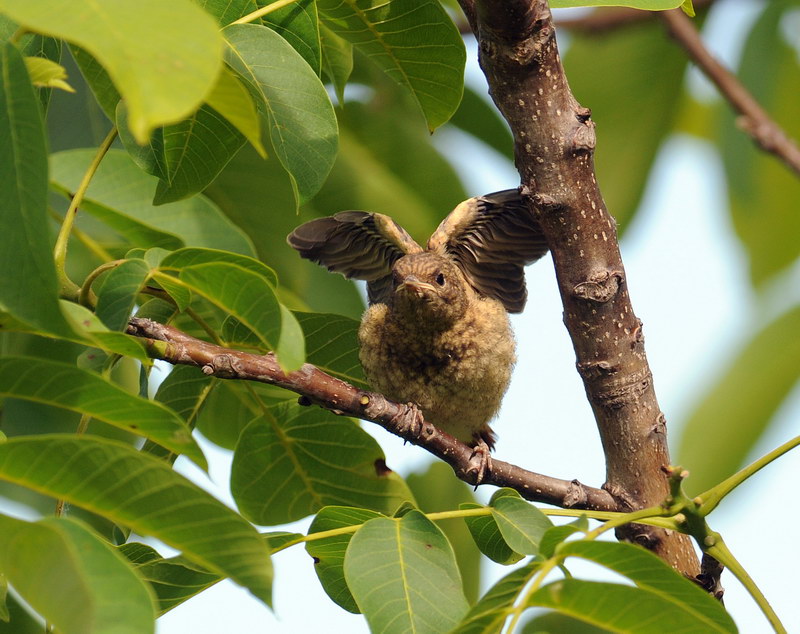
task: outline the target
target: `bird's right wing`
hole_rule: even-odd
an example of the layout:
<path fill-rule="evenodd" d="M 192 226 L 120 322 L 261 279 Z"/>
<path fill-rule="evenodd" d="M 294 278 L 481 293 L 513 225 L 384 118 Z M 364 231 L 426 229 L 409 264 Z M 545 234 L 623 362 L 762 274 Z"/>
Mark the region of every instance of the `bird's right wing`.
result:
<path fill-rule="evenodd" d="M 297 250 L 302 257 L 322 265 L 349 278 L 361 279 L 368 281 L 368 296 L 370 304 L 386 301 L 391 290 L 391 270 L 395 261 L 406 254 L 421 252 L 422 248 L 415 242 L 403 228 L 386 215 L 360 211 L 344 211 L 329 217 L 315 219 L 296 228 L 287 238 L 288 244 Z"/>

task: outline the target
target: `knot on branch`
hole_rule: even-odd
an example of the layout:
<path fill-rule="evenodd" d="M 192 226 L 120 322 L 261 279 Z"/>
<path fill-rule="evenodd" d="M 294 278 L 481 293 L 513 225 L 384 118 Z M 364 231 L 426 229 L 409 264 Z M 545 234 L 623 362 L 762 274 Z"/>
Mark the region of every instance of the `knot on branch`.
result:
<path fill-rule="evenodd" d="M 238 376 L 240 372 L 237 368 L 235 358 L 230 354 L 219 354 L 213 357 L 211 361 L 202 366 L 202 372 L 206 375 L 211 375 L 223 378 L 229 378 Z"/>
<path fill-rule="evenodd" d="M 646 367 L 638 371 L 628 374 L 617 380 L 611 381 L 609 385 L 594 386 L 590 385 L 587 391 L 592 401 L 598 405 L 608 409 L 618 409 L 630 404 L 637 402 L 650 386 L 652 381 L 650 370 Z"/>
<path fill-rule="evenodd" d="M 585 380 L 589 380 L 597 378 L 601 376 L 606 376 L 611 375 L 619 371 L 619 366 L 608 361 L 587 361 L 585 362 L 577 362 L 576 365 L 578 371 Z"/>
<path fill-rule="evenodd" d="M 576 114 L 576 119 L 580 122 L 576 127 L 572 137 L 569 149 L 573 154 L 590 153 L 594 151 L 596 143 L 595 123 L 587 117 L 582 120 L 581 114 Z"/>
<path fill-rule="evenodd" d="M 563 202 L 558 200 L 551 195 L 540 193 L 531 195 L 531 199 L 534 205 L 543 213 L 556 213 L 563 209 L 567 205 Z M 526 188 L 523 188 L 523 195 Z"/>
<path fill-rule="evenodd" d="M 598 303 L 605 303 L 612 299 L 617 293 L 624 279 L 622 271 L 603 271 L 592 274 L 589 279 L 576 285 L 573 289 L 573 294 L 576 298 L 590 301 Z"/>
<path fill-rule="evenodd" d="M 652 434 L 662 435 L 666 433 L 666 418 L 663 412 L 659 412 L 655 422 L 651 430 Z"/>
<path fill-rule="evenodd" d="M 588 496 L 583 484 L 576 479 L 573 479 L 570 483 L 570 485 L 566 495 L 564 496 L 563 503 L 564 508 L 586 508 L 588 500 Z"/>

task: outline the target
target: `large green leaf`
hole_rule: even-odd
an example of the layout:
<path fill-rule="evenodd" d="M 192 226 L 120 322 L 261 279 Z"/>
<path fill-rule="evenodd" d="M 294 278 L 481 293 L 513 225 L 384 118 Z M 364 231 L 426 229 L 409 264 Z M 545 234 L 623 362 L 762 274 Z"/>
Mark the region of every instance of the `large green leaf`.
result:
<path fill-rule="evenodd" d="M 93 373 L 82 370 L 72 365 L 43 359 L 19 357 L 0 358 L 0 394 L 63 408 L 88 415 L 119 428 L 148 438 L 176 453 L 183 454 L 203 468 L 208 468 L 202 452 L 184 423 L 174 412 L 159 404 L 133 395 Z"/>
<path fill-rule="evenodd" d="M 597 146 L 595 161 L 597 180 L 609 209 L 617 221 L 620 231 L 624 231 L 633 218 L 641 200 L 654 159 L 663 141 L 673 128 L 682 98 L 682 83 L 687 61 L 684 53 L 670 41 L 663 26 L 656 21 L 619 30 L 613 37 L 597 37 L 575 34 L 563 59 L 570 85 L 579 101 L 591 109 L 593 119 L 597 124 Z"/>
<path fill-rule="evenodd" d="M 317 75 L 321 74 L 321 48 L 319 27 L 320 27 L 315 0 L 296 0 L 289 5 L 273 11 L 262 17 L 261 21 L 280 35 L 299 53 Z M 269 4 L 271 2 L 259 2 L 259 6 Z"/>
<path fill-rule="evenodd" d="M 50 518 L 31 523 L 0 515 L 0 567 L 23 598 L 63 634 L 144 634 L 154 631 L 155 610 L 151 589 L 132 569 L 125 559 L 103 540 L 75 520 Z"/>
<path fill-rule="evenodd" d="M 318 0 L 317 4 L 325 23 L 333 32 L 349 41 L 365 54 L 395 81 L 410 91 L 425 116 L 429 129 L 432 131 L 447 121 L 458 107 L 463 92 L 463 76 L 466 54 L 462 38 L 438 0 Z"/>
<path fill-rule="evenodd" d="M 127 260 L 121 263 L 107 274 L 99 291 L 96 310 L 98 316 L 109 329 L 116 330 L 123 330 L 127 324 L 137 300 L 138 295 L 150 272 L 150 268 L 144 260 L 136 258 Z"/>
<path fill-rule="evenodd" d="M 449 632 L 467 612 L 468 607 L 452 548 L 440 530 L 419 511 L 412 510 L 401 518 L 376 518 L 365 523 L 352 538 L 346 552 L 344 567 L 346 581 L 359 607 L 366 617 L 372 632 Z"/>
<path fill-rule="evenodd" d="M 749 255 L 751 278 L 758 285 L 800 257 L 800 215 L 796 211 L 800 193 L 800 179 L 778 159 L 755 146 L 749 136 L 741 131 L 736 124 L 736 114 L 728 109 L 720 120 L 721 151 L 727 179 L 731 211 L 734 226 Z M 800 92 L 800 66 L 796 46 L 785 40 L 782 17 L 791 9 L 797 10 L 798 4 L 795 0 L 780 0 L 768 3 L 764 12 L 750 33 L 743 54 L 739 75 L 743 83 L 760 104 L 791 138 L 800 140 L 800 119 L 797 115 L 797 96 Z"/>
<path fill-rule="evenodd" d="M 727 369 L 695 408 L 683 429 L 678 454 L 680 463 L 690 470 L 691 476 L 686 482 L 686 487 L 695 493 L 704 491 L 728 477 L 740 468 L 754 446 L 767 428 L 774 414 L 800 378 L 800 307 L 796 307 L 763 328 L 728 362 Z"/>
<path fill-rule="evenodd" d="M 250 143 L 263 158 L 267 156 L 261 140 L 261 122 L 255 104 L 251 95 L 235 74 L 224 64 L 214 87 L 207 97 L 207 104 L 227 119 Z M 224 163 L 214 175 L 216 177 L 224 167 Z"/>
<path fill-rule="evenodd" d="M 214 249 L 196 248 L 188 247 L 171 252 L 161 260 L 160 266 L 165 269 L 180 270 L 187 267 L 200 264 L 220 262 L 234 264 L 241 268 L 254 272 L 265 279 L 270 286 L 276 287 L 278 282 L 277 276 L 273 270 L 262 262 L 251 257 Z"/>
<path fill-rule="evenodd" d="M 196 0 L 196 2 L 217 19 L 221 27 L 229 24 L 235 20 L 256 10 L 257 6 L 255 0 Z"/>
<path fill-rule="evenodd" d="M 324 590 L 337 605 L 352 613 L 360 613 L 358 607 L 346 583 L 344 572 L 344 562 L 347 548 L 353 535 L 349 533 L 306 542 L 306 550 L 314 559 L 314 569 Z M 381 515 L 375 511 L 359 508 L 336 506 L 326 506 L 318 513 L 309 528 L 309 535 L 348 526 L 360 525 Z"/>
<path fill-rule="evenodd" d="M 247 588 L 260 600 L 270 603 L 272 572 L 268 548 L 252 526 L 232 510 L 174 471 L 164 462 L 116 442 L 91 436 L 72 436 L 60 434 L 13 438 L 0 445 L 0 478 L 67 501 L 105 516 L 143 535 L 151 535 L 180 550 L 191 560 L 232 579 Z"/>
<path fill-rule="evenodd" d="M 0 189 L 3 201 L 0 217 L 0 266 L 5 273 L 0 276 L 0 308 L 28 323 L 55 334 L 70 335 L 70 329 L 57 306 L 58 286 L 51 251 L 51 244 L 47 229 L 47 152 L 43 125 L 37 97 L 28 77 L 22 57 L 11 43 L 3 43 L 0 47 L 0 173 Z"/>
<path fill-rule="evenodd" d="M 343 38 L 337 35 L 322 23 L 319 23 L 322 60 L 322 69 L 329 80 L 334 86 L 338 100 L 340 104 L 344 102 L 344 90 L 353 68 L 353 57 L 352 44 Z"/>
<path fill-rule="evenodd" d="M 320 79 L 297 52 L 279 35 L 270 29 L 259 25 L 232 25 L 223 30 L 228 42 L 227 60 L 250 87 L 252 94 L 256 95 L 269 119 L 270 140 L 276 154 L 289 175 L 298 205 L 306 202 L 321 188 L 333 164 L 338 147 L 336 118 L 328 95 Z"/>
<path fill-rule="evenodd" d="M 329 314 L 296 312 L 294 313 L 304 332 L 307 355 L 307 361 L 324 371 L 343 380 L 361 387 L 368 388 L 359 359 L 359 345 L 357 335 L 359 322 L 344 316 Z"/>
<path fill-rule="evenodd" d="M 222 39 L 213 20 L 190 0 L 172 0 L 167 3 L 156 0 L 141 0 L 133 4 L 120 1 L 110 1 L 99 3 L 74 3 L 67 0 L 3 0 L 1 10 L 32 31 L 63 38 L 84 48 L 96 58 L 108 72 L 125 100 L 129 109 L 131 130 L 140 143 L 146 142 L 151 130 L 159 125 L 175 122 L 191 114 L 199 105 L 212 86 L 220 67 L 222 50 Z"/>
<path fill-rule="evenodd" d="M 174 249 L 184 245 L 221 249 L 249 255 L 254 253 L 252 242 L 242 231 L 221 214 L 218 208 L 202 195 L 187 200 L 155 207 L 152 202 L 158 179 L 142 172 L 124 151 L 111 149 L 105 156 L 88 189 L 82 208 L 128 238 L 134 246 L 149 247 L 157 246 Z M 51 183 L 55 189 L 66 196 L 75 191 L 86 168 L 95 154 L 94 150 L 72 150 L 50 155 Z"/>
<path fill-rule="evenodd" d="M 109 75 L 100 63 L 88 52 L 80 47 L 73 44 L 68 47 L 83 76 L 95 97 L 99 106 L 110 120 L 114 122 L 114 114 L 120 99 L 120 95 Z M 120 132 L 129 132 L 126 124 L 125 129 Z"/>
<path fill-rule="evenodd" d="M 548 517 L 531 504 L 515 496 L 503 495 L 492 499 L 492 515 L 505 541 L 513 551 L 524 554 L 533 555 L 538 554 L 539 542 L 546 531 L 553 526 Z"/>
<path fill-rule="evenodd" d="M 302 407 L 293 402 L 277 404 L 254 421 L 241 433 L 234 456 L 231 477 L 232 494 L 243 514 L 257 524 L 274 525 L 300 519 L 328 505 L 364 507 L 389 514 L 411 496 L 403 481 L 386 467 L 383 453 L 375 440 L 352 421 L 315 407 Z"/>

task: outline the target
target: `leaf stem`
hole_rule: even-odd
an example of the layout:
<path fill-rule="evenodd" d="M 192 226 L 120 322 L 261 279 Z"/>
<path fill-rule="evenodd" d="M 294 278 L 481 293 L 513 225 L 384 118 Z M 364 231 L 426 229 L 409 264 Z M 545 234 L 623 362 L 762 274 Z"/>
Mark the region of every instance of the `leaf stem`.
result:
<path fill-rule="evenodd" d="M 714 533 L 715 543 L 703 550 L 716 559 L 730 570 L 742 584 L 753 598 L 777 634 L 786 634 L 787 631 L 769 603 L 754 581 L 728 548 L 720 535 Z"/>
<path fill-rule="evenodd" d="M 256 10 L 232 22 L 232 24 L 245 24 L 256 20 L 272 12 L 296 2 L 298 0 L 277 0 L 277 1 Z"/>
<path fill-rule="evenodd" d="M 518 622 L 526 608 L 532 594 L 536 592 L 550 572 L 561 563 L 563 557 L 556 555 L 543 562 L 542 566 L 538 569 L 530 585 L 521 596 L 521 600 L 513 607 L 512 612 L 513 616 L 506 630 L 507 634 L 514 631 Z"/>
<path fill-rule="evenodd" d="M 103 263 L 91 272 L 85 279 L 81 288 L 78 300 L 80 304 L 88 308 L 92 309 L 96 304 L 97 299 L 95 295 L 91 290 L 92 284 L 100 275 L 109 270 L 115 268 L 125 261 L 124 258 Z"/>
<path fill-rule="evenodd" d="M 117 135 L 117 129 L 114 125 L 100 146 L 95 156 L 86 171 L 70 203 L 59 232 L 54 249 L 54 260 L 62 297 L 74 300 L 79 297 L 79 288 L 66 274 L 66 262 L 67 246 L 78 208 L 98 167 Z"/>
<path fill-rule="evenodd" d="M 724 497 L 754 474 L 784 454 L 800 445 L 800 436 L 796 436 L 782 445 L 766 454 L 735 474 L 698 496 L 702 500 L 700 510 L 702 515 L 707 515 L 715 509 Z"/>

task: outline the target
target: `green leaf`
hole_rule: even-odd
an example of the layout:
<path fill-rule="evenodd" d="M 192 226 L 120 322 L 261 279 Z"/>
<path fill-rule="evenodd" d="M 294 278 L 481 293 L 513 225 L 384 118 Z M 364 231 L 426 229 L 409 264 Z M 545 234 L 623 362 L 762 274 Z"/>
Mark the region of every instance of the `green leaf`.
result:
<path fill-rule="evenodd" d="M 55 434 L 13 438 L 0 445 L 0 478 L 25 486 L 103 515 L 143 535 L 151 535 L 180 550 L 193 561 L 233 580 L 251 591 L 256 597 L 270 604 L 272 570 L 267 547 L 253 527 L 236 513 L 173 470 L 162 461 L 139 452 L 121 443 L 87 435 L 77 436 Z"/>
<path fill-rule="evenodd" d="M 101 64 L 90 53 L 78 46 L 71 44 L 69 49 L 83 76 L 95 97 L 101 109 L 111 121 L 115 120 L 115 111 L 120 100 L 120 95 L 111 78 Z M 128 133 L 127 123 L 125 128 L 120 128 L 120 134 Z"/>
<path fill-rule="evenodd" d="M 319 30 L 322 58 L 322 69 L 327 77 L 334 86 L 339 103 L 344 103 L 344 89 L 353 69 L 353 55 L 352 44 L 337 35 L 323 23 L 319 23 Z"/>
<path fill-rule="evenodd" d="M 346 552 L 344 567 L 346 581 L 359 607 L 366 617 L 371 630 L 375 632 L 406 632 L 411 631 L 444 632 L 453 628 L 467 611 L 468 607 L 452 548 L 439 529 L 419 511 L 411 511 L 399 519 L 378 518 L 367 521 L 354 535 Z"/>
<path fill-rule="evenodd" d="M 25 57 L 24 62 L 32 84 L 38 87 L 43 87 L 58 88 L 73 93 L 76 91 L 66 82 L 67 76 L 66 69 L 59 64 L 45 58 L 35 57 Z"/>
<path fill-rule="evenodd" d="M 683 429 L 678 454 L 680 462 L 692 473 L 685 486 L 694 493 L 702 492 L 736 472 L 743 464 L 754 446 L 764 433 L 775 413 L 796 384 L 800 375 L 800 307 L 796 307 L 760 330 L 737 353 L 727 365 L 727 369 L 696 406 Z"/>
<path fill-rule="evenodd" d="M 563 59 L 570 85 L 579 101 L 591 108 L 593 120 L 597 122 L 597 151 L 594 157 L 598 182 L 609 209 L 616 219 L 621 233 L 628 227 L 639 207 L 653 162 L 663 142 L 672 131 L 678 116 L 683 97 L 682 84 L 687 62 L 686 55 L 671 41 L 662 25 L 656 20 L 620 30 L 609 38 L 575 34 Z M 674 0 L 673 7 L 681 3 Z"/>
<path fill-rule="evenodd" d="M 505 540 L 494 517 L 490 515 L 485 516 L 465 517 L 464 521 L 478 549 L 491 560 L 502 565 L 511 565 L 521 560 L 523 555 L 514 551 Z M 467 503 L 459 505 L 459 509 L 472 509 L 483 508 L 481 504 Z"/>
<path fill-rule="evenodd" d="M 140 634 L 154 631 L 155 614 L 151 590 L 114 549 L 81 523 L 74 520 L 50 518 L 31 523 L 0 515 L 0 566 L 22 597 L 63 634 Z"/>
<path fill-rule="evenodd" d="M 468 504 L 475 499 L 470 487 L 456 477 L 451 467 L 444 462 L 435 460 L 424 473 L 413 473 L 406 477 L 406 481 L 418 504 L 420 510 L 426 513 L 449 511 L 461 504 Z M 460 517 L 437 521 L 437 525 L 443 532 L 453 548 L 463 582 L 465 596 L 470 604 L 474 603 L 479 595 L 481 559 L 480 552 L 475 544 L 465 523 Z"/>
<path fill-rule="evenodd" d="M 44 130 L 37 97 L 28 77 L 22 57 L 12 44 L 3 42 L 0 46 L 0 167 L 0 189 L 3 199 L 3 210 L 0 214 L 0 267 L 5 273 L 0 278 L 0 310 L 5 310 L 21 320 L 50 333 L 70 337 L 70 329 L 60 311 L 57 298 L 58 286 L 47 227 L 47 154 Z"/>
<path fill-rule="evenodd" d="M 199 5 L 216 18 L 220 26 L 224 26 L 256 10 L 257 8 L 255 0 L 195 0 Z"/>
<path fill-rule="evenodd" d="M 533 619 L 526 622 L 524 626 L 520 629 L 521 634 L 539 634 L 556 632 L 559 634 L 614 634 L 609 630 L 591 625 L 576 618 L 560 613 L 551 611 L 536 615 Z"/>
<path fill-rule="evenodd" d="M 727 107 L 720 121 L 720 149 L 727 178 L 731 215 L 735 229 L 750 258 L 750 273 L 754 284 L 758 285 L 796 261 L 800 253 L 800 215 L 791 212 L 800 198 L 800 179 L 778 159 L 757 147 L 748 134 L 742 132 L 736 122 L 737 114 Z M 782 31 L 783 17 L 789 9 L 796 9 L 796 2 L 770 2 L 751 31 L 746 43 L 738 76 L 744 85 L 761 106 L 791 139 L 800 139 L 800 120 L 797 116 L 797 95 L 800 90 L 800 63 L 795 42 L 791 45 Z"/>
<path fill-rule="evenodd" d="M 121 545 L 118 550 L 133 563 L 137 575 L 149 583 L 156 595 L 158 617 L 221 580 L 219 575 L 199 568 L 181 556 L 164 558 L 154 549 L 144 544 L 133 542 Z"/>
<path fill-rule="evenodd" d="M 261 413 L 261 403 L 271 404 L 284 401 L 291 397 L 291 393 L 273 386 L 252 384 L 245 385 L 241 382 L 231 381 L 217 381 L 199 413 L 197 428 L 207 438 L 223 448 L 233 450 L 238 442 L 241 431 Z"/>
<path fill-rule="evenodd" d="M 137 397 L 97 375 L 68 364 L 43 359 L 19 357 L 0 358 L 0 394 L 63 408 L 91 416 L 116 427 L 148 438 L 177 453 L 185 455 L 202 468 L 207 469 L 207 464 L 201 450 L 192 437 L 190 431 L 176 414 L 160 404 Z"/>
<path fill-rule="evenodd" d="M 27 608 L 22 606 L 13 594 L 9 594 L 6 601 L 9 614 L 9 622 L 4 622 L 0 619 L 0 634 L 42 634 L 42 623 L 37 619 L 32 616 Z"/>
<path fill-rule="evenodd" d="M 540 541 L 539 548 L 540 555 L 547 558 L 552 557 L 558 545 L 563 543 L 570 536 L 578 532 L 588 532 L 588 520 L 584 515 L 573 522 L 566 524 L 553 526 L 545 531 Z"/>
<path fill-rule="evenodd" d="M 250 143 L 262 158 L 266 158 L 266 152 L 261 141 L 261 130 L 260 119 L 252 98 L 237 76 L 224 64 L 222 69 L 215 85 L 206 100 L 209 105 L 231 123 Z"/>
<path fill-rule="evenodd" d="M 706 621 L 687 611 L 664 596 L 644 589 L 616 584 L 564 579 L 540 588 L 530 598 L 528 605 L 554 609 L 593 625 L 606 628 L 621 634 L 661 634 L 665 632 L 700 633 L 715 632 L 735 632 L 735 629 L 709 628 Z M 619 606 L 626 606 L 622 611 Z"/>
<path fill-rule="evenodd" d="M 346 551 L 353 534 L 342 534 L 306 542 L 306 550 L 310 556 L 314 558 L 314 569 L 325 592 L 337 605 L 352 613 L 361 613 L 346 583 L 344 572 L 344 563 Z M 360 525 L 374 518 L 381 517 L 380 513 L 366 509 L 338 506 L 326 506 L 315 517 L 308 530 L 309 535 L 348 526 Z"/>
<path fill-rule="evenodd" d="M 65 39 L 84 48 L 100 61 L 125 99 L 131 114 L 131 130 L 140 143 L 146 142 L 151 130 L 159 125 L 177 121 L 189 115 L 198 106 L 213 84 L 220 67 L 222 40 L 214 21 L 190 0 L 176 0 L 166 3 L 155 0 L 140 0 L 135 6 L 124 3 L 91 3 L 75 5 L 67 0 L 54 0 L 33 3 L 22 0 L 5 0 L 3 10 L 16 21 L 34 31 Z"/>
<path fill-rule="evenodd" d="M 531 561 L 526 564 L 512 571 L 495 584 L 469 611 L 457 628 L 453 630 L 459 634 L 485 634 L 498 632 L 509 615 L 508 611 L 533 576 L 539 569 L 541 562 Z"/>
<path fill-rule="evenodd" d="M 508 496 L 502 496 L 492 501 L 492 515 L 504 539 L 510 548 L 516 552 L 529 555 L 534 555 L 538 554 L 540 540 L 546 531 L 553 526 L 548 517 L 531 504 L 519 498 Z"/>
<path fill-rule="evenodd" d="M 121 263 L 107 274 L 99 291 L 96 310 L 98 316 L 109 329 L 116 330 L 124 330 L 137 301 L 137 297 L 143 286 L 150 272 L 150 266 L 142 259 L 129 259 Z"/>
<path fill-rule="evenodd" d="M 315 195 L 326 179 L 335 159 L 338 145 L 338 135 L 336 118 L 326 90 L 318 77 L 298 53 L 280 36 L 268 28 L 257 25 L 232 25 L 223 30 L 228 42 L 227 60 L 249 86 L 251 91 L 261 102 L 261 107 L 268 116 L 270 137 L 274 151 L 290 178 L 297 203 L 302 204 Z"/>
<path fill-rule="evenodd" d="M 262 262 L 254 258 L 216 249 L 194 248 L 189 247 L 177 250 L 164 257 L 161 261 L 160 265 L 162 269 L 179 270 L 194 265 L 210 263 L 229 263 L 257 274 L 264 278 L 271 287 L 275 288 L 278 283 L 277 275 L 273 270 Z"/>
<path fill-rule="evenodd" d="M 297 520 L 330 505 L 363 507 L 390 514 L 403 501 L 411 497 L 404 483 L 386 467 L 384 454 L 373 438 L 350 420 L 341 418 L 319 408 L 302 407 L 293 402 L 285 402 L 269 408 L 268 412 L 257 418 L 241 433 L 234 456 L 231 475 L 231 490 L 238 507 L 244 515 L 259 525 L 275 525 Z"/>
<path fill-rule="evenodd" d="M 631 579 L 640 588 L 648 590 L 665 601 L 673 604 L 673 609 L 684 613 L 697 620 L 701 627 L 697 632 L 737 632 L 735 624 L 720 602 L 715 599 L 693 582 L 680 574 L 664 561 L 651 552 L 632 544 L 617 542 L 603 542 L 582 540 L 564 544 L 559 550 L 559 555 L 580 557 L 607 567 Z M 661 631 L 684 631 L 679 628 L 664 627 Z M 601 620 L 594 623 L 601 626 L 610 626 Z"/>
<path fill-rule="evenodd" d="M 314 0 L 296 0 L 287 6 L 274 10 L 261 18 L 262 23 L 272 29 L 287 41 L 303 58 L 318 77 L 321 72 L 321 51 L 319 27 L 320 27 L 316 4 Z M 269 4 L 271 2 L 259 2 L 259 6 Z"/>
<path fill-rule="evenodd" d="M 601 6 L 623 6 L 650 11 L 659 11 L 677 8 L 683 4 L 685 0 L 552 0 L 549 5 L 554 8 L 586 7 Z"/>
<path fill-rule="evenodd" d="M 202 195 L 183 201 L 153 207 L 152 200 L 159 180 L 142 172 L 125 151 L 112 149 L 106 154 L 90 184 L 82 208 L 123 235 L 136 246 L 147 248 L 156 246 L 173 249 L 183 246 L 194 246 L 221 249 L 249 255 L 254 254 L 254 248 L 249 238 L 223 215 L 217 207 Z M 51 155 L 51 185 L 60 193 L 68 197 L 77 187 L 86 168 L 95 154 L 95 150 L 72 150 Z"/>
<path fill-rule="evenodd" d="M 317 5 L 325 23 L 333 32 L 349 41 L 375 63 L 391 78 L 411 93 L 425 116 L 428 128 L 432 131 L 447 121 L 458 107 L 463 92 L 463 77 L 466 55 L 462 39 L 454 24 L 438 1 L 434 0 L 318 0 Z"/>
<path fill-rule="evenodd" d="M 357 334 L 360 322 L 343 316 L 332 314 L 295 312 L 294 314 L 301 326 L 305 336 L 305 344 L 307 355 L 307 362 L 330 374 L 364 389 L 368 388 L 358 356 L 359 346 Z"/>

